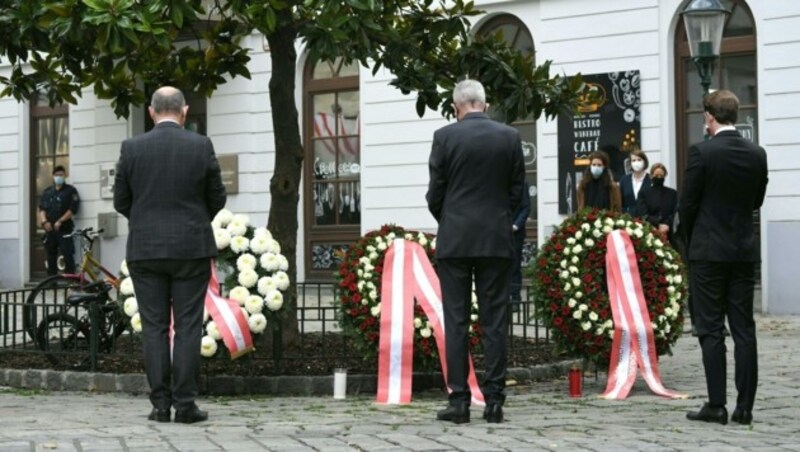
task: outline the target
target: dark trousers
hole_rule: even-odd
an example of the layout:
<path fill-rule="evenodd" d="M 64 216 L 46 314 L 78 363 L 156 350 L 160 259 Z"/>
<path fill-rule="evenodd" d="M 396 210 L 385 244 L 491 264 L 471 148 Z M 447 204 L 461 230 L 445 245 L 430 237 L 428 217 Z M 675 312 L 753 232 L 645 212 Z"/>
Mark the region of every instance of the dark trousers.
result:
<path fill-rule="evenodd" d="M 451 392 L 449 398 L 450 404 L 470 403 L 472 393 L 467 383 L 468 369 L 468 338 L 470 318 L 472 283 L 474 277 L 479 309 L 479 319 L 483 334 L 485 377 L 482 389 L 487 403 L 504 403 L 504 398 L 507 358 L 506 354 L 508 291 L 512 259 L 484 257 L 480 258 L 453 258 L 436 260 L 442 290 L 446 347 L 447 377 L 447 384 Z"/>
<path fill-rule="evenodd" d="M 525 237 L 524 231 L 518 231 L 513 234 L 515 258 L 513 264 L 511 275 L 510 293 L 509 298 L 512 302 L 521 302 L 522 274 L 522 254 Z"/>
<path fill-rule="evenodd" d="M 734 343 L 735 381 L 738 394 L 737 399 L 737 407 L 746 410 L 752 410 L 755 398 L 758 376 L 756 331 L 753 313 L 754 279 L 754 262 L 724 262 L 692 261 L 690 265 L 691 276 L 690 281 L 695 319 L 695 325 L 701 345 L 710 405 L 726 406 L 726 350 L 723 333 L 726 315 Z"/>
<path fill-rule="evenodd" d="M 197 382 L 201 356 L 201 340 L 203 332 L 203 316 L 204 300 L 210 277 L 210 258 L 191 260 L 179 260 L 167 259 L 134 261 L 128 264 L 136 293 L 142 325 L 145 370 L 151 390 L 150 399 L 154 408 L 184 410 L 192 407 L 198 393 Z M 171 314 L 174 314 L 174 332 L 173 349 L 171 355 L 169 334 Z"/>
<path fill-rule="evenodd" d="M 74 254 L 75 255 L 74 241 L 72 237 L 66 238 L 62 236 L 71 232 L 62 230 L 57 231 L 55 230 L 46 233 L 44 245 L 47 255 L 47 275 L 56 275 L 58 271 L 57 264 L 58 255 L 60 251 L 64 258 L 65 266 L 65 273 L 75 273 L 76 269 Z"/>

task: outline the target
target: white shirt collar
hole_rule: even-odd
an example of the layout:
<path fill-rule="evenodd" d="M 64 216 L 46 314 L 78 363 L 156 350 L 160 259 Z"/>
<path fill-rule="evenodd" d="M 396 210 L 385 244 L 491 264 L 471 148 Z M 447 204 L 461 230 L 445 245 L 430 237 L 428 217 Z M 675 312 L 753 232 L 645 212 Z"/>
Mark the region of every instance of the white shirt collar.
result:
<path fill-rule="evenodd" d="M 736 129 L 737 128 L 733 125 L 721 125 L 717 130 L 715 134 L 715 135 L 725 131 L 735 131 Z"/>
<path fill-rule="evenodd" d="M 155 124 L 160 124 L 166 122 L 171 122 L 180 125 L 180 123 L 176 120 L 169 118 L 165 118 L 160 120 Z"/>

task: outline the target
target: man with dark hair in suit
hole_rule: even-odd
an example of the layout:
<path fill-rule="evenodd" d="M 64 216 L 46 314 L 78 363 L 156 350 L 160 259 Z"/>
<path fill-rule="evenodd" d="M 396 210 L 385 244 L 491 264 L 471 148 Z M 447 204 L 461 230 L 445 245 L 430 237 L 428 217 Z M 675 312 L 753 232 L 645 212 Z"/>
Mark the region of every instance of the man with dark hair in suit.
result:
<path fill-rule="evenodd" d="M 483 85 L 474 80 L 464 80 L 454 88 L 453 99 L 457 122 L 435 131 L 429 163 L 430 181 L 426 197 L 429 209 L 439 223 L 436 250 L 437 266 L 442 290 L 446 344 L 447 382 L 450 391 L 448 407 L 437 414 L 437 419 L 459 423 L 469 422 L 471 394 L 467 381 L 468 371 L 468 330 L 473 277 L 479 305 L 479 320 L 482 328 L 486 370 L 483 391 L 487 403 L 483 416 L 490 423 L 502 423 L 506 370 L 507 298 L 514 254 L 512 231 L 513 214 L 521 203 L 524 180 L 524 164 L 520 136 L 516 129 L 490 120 L 485 113 L 487 107 Z"/>
<path fill-rule="evenodd" d="M 680 216 L 687 239 L 691 290 L 694 305 L 695 325 L 702 351 L 709 400 L 699 411 L 686 414 L 688 419 L 725 424 L 729 421 L 726 406 L 726 351 L 723 332 L 727 317 L 735 347 L 735 381 L 738 394 L 737 401 L 731 420 L 741 424 L 751 424 L 758 376 L 756 334 L 753 310 L 755 264 L 757 256 L 752 212 L 760 207 L 764 200 L 768 178 L 767 159 L 764 149 L 740 136 L 734 126 L 737 119 L 739 103 L 737 97 L 729 90 L 718 90 L 706 96 L 703 103 L 705 122 L 713 139 L 691 146 L 685 177 L 685 186 L 680 205 Z"/>
<path fill-rule="evenodd" d="M 124 141 L 117 167 L 114 189 L 114 208 L 130 221 L 126 257 L 136 293 L 142 320 L 145 368 L 151 391 L 150 398 L 153 408 L 148 418 L 160 422 L 170 422 L 171 408 L 175 408 L 175 422 L 192 423 L 207 420 L 207 413 L 200 410 L 195 403 L 200 356 L 204 301 L 210 277 L 211 258 L 218 255 L 210 222 L 227 200 L 211 139 L 183 129 L 188 110 L 182 93 L 174 87 L 161 87 L 153 94 L 149 112 L 156 126 L 150 132 Z M 172 354 L 170 350 L 170 333 L 171 314 L 174 318 L 174 335 Z"/>

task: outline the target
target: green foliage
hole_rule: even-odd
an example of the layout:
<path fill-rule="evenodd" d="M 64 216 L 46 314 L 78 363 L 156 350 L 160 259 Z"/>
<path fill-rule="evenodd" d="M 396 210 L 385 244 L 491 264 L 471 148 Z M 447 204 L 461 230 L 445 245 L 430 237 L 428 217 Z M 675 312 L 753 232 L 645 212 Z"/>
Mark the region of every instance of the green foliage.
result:
<path fill-rule="evenodd" d="M 144 87 L 170 84 L 209 95 L 229 77 L 248 76 L 249 49 L 242 45 L 242 38 L 255 29 L 268 37 L 279 34 L 302 40 L 309 50 L 309 61 L 340 57 L 372 68 L 373 74 L 385 67 L 397 77 L 391 83 L 405 93 L 417 92 L 417 112 L 421 117 L 427 109 L 440 110 L 446 116 L 452 115 L 450 99 L 455 82 L 466 77 L 479 78 L 486 86 L 488 98 L 500 116 L 509 122 L 522 117 L 556 116 L 559 112 L 573 108 L 577 94 L 583 87 L 580 78 L 550 77 L 550 62 L 534 67 L 530 58 L 509 49 L 499 36 L 482 39 L 471 38 L 469 19 L 479 14 L 472 2 L 420 0 L 267 0 L 256 2 L 241 0 L 149 0 L 0 0 L 0 57 L 11 64 L 10 75 L 0 77 L 0 96 L 12 96 L 18 100 L 33 99 L 38 91 L 53 104 L 63 102 L 76 103 L 82 89 L 92 86 L 98 99 L 111 99 L 117 116 L 128 117 L 131 105 L 141 105 L 146 101 Z"/>

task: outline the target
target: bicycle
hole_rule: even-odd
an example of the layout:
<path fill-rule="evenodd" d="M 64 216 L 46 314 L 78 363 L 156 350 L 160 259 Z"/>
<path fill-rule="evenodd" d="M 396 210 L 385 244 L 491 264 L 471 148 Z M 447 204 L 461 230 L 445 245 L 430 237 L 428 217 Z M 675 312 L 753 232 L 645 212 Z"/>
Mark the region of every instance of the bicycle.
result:
<path fill-rule="evenodd" d="M 97 367 L 97 358 L 100 353 L 109 353 L 113 351 L 116 339 L 128 329 L 128 323 L 126 317 L 111 298 L 110 293 L 114 286 L 105 281 L 99 281 L 82 287 L 83 291 L 74 291 L 67 296 L 65 310 L 47 315 L 36 328 L 36 344 L 44 353 L 46 357 L 54 366 L 80 370 L 87 368 L 94 372 Z M 70 313 L 71 309 L 75 310 L 75 316 Z"/>
<path fill-rule="evenodd" d="M 92 250 L 94 242 L 104 229 L 96 231 L 91 227 L 82 229 L 78 229 L 63 236 L 67 238 L 78 237 L 80 241 L 80 247 L 83 256 L 80 264 L 78 273 L 54 275 L 47 278 L 37 284 L 26 300 L 22 313 L 23 328 L 32 340 L 36 341 L 36 329 L 38 319 L 36 305 L 58 305 L 62 299 L 66 300 L 71 292 L 78 290 L 85 292 L 88 285 L 101 281 L 106 281 L 111 285 L 113 290 L 117 290 L 120 281 L 114 273 L 104 267 L 93 255 Z M 116 294 L 108 293 L 111 299 L 116 299 Z"/>

